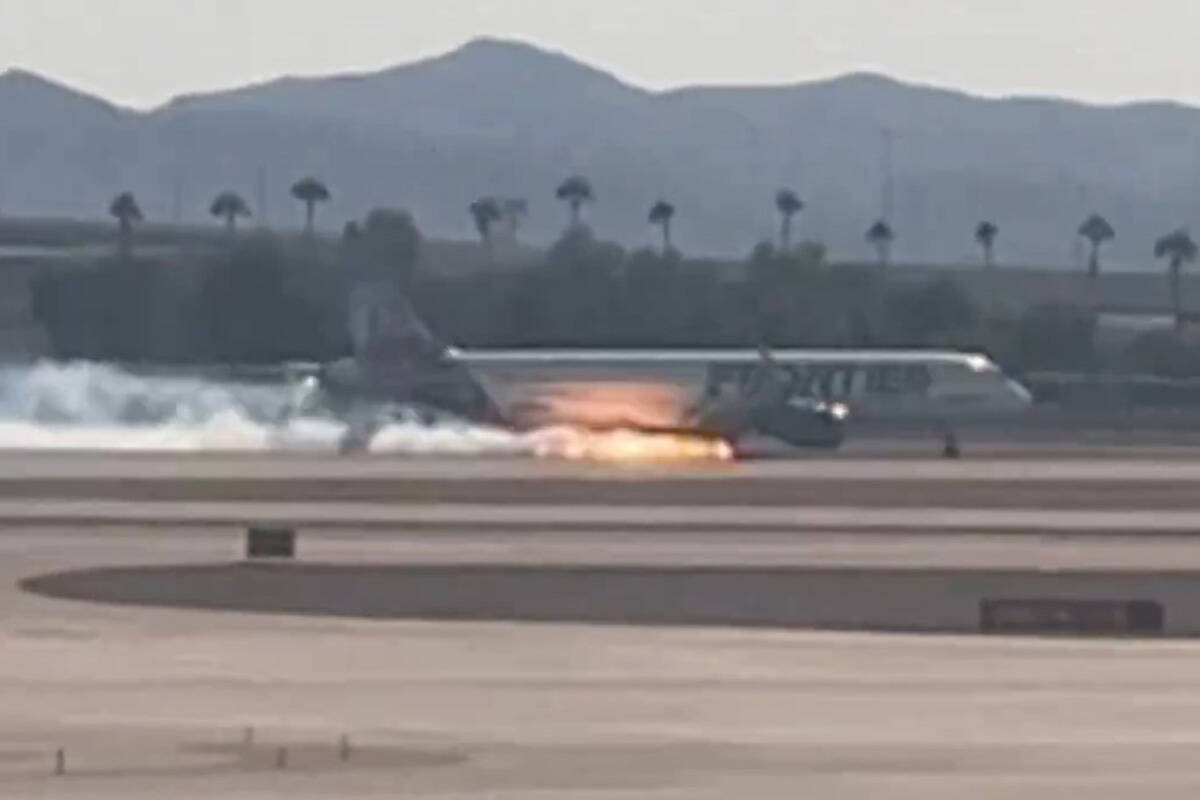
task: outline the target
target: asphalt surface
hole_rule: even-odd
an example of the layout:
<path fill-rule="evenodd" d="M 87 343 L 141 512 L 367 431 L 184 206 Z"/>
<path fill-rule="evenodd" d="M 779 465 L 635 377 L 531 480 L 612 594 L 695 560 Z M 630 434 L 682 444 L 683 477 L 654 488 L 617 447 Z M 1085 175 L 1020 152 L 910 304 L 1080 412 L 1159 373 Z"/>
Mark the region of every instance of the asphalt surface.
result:
<path fill-rule="evenodd" d="M 70 454 L 0 455 L 0 797 L 353 798 L 394 797 L 887 797 L 903 798 L 1194 797 L 1200 789 L 1200 642 L 1176 639 L 1130 640 L 839 633 L 721 626 L 681 627 L 632 618 L 642 597 L 598 576 L 756 569 L 879 570 L 905 574 L 919 591 L 924 570 L 1025 570 L 1103 580 L 1129 569 L 1185 576 L 1200 564 L 1200 466 L 1173 450 L 1127 458 L 978 459 L 951 462 L 857 457 L 739 465 L 641 468 L 509 461 L 405 461 L 285 456 L 114 457 Z M 558 621 L 533 624 L 463 614 L 455 621 L 360 619 L 315 607 L 287 614 L 241 613 L 232 574 L 256 573 L 287 587 L 291 567 L 336 581 L 339 604 L 367 604 L 400 583 L 421 599 L 446 591 L 481 601 L 487 582 L 510 581 L 510 612 L 524 605 L 561 611 Z M 258 511 L 268 520 L 307 517 L 296 565 L 240 565 L 244 513 Z M 208 609 L 131 605 L 130 592 L 195 590 L 187 575 L 203 577 Z M 80 577 L 96 589 L 126 594 L 103 603 L 60 599 L 18 588 L 33 579 L 77 591 Z M 565 622 L 606 603 L 626 603 L 626 618 Z M 582 599 L 557 580 L 580 572 L 593 582 Z M 679 492 L 655 513 L 644 492 Z M 825 499 L 833 484 L 849 484 L 844 494 L 812 504 L 814 481 Z M 471 486 L 490 486 L 497 496 L 463 499 Z M 863 572 L 862 597 L 877 589 Z M 65 775 L 54 775 L 59 747 Z"/>
<path fill-rule="evenodd" d="M 612 465 L 523 459 L 438 459 L 340 458 L 305 454 L 205 455 L 121 455 L 42 453 L 0 454 L 0 503 L 47 501 L 60 506 L 64 500 L 211 503 L 245 502 L 440 505 L 759 507 L 929 508 L 1142 511 L 1189 510 L 1200 506 L 1200 449 L 1171 448 L 1136 452 L 1119 459 L 1097 452 L 1090 457 L 1052 458 L 1033 448 L 1023 457 L 972 457 L 962 460 L 863 457 L 774 460 L 729 464 Z"/>

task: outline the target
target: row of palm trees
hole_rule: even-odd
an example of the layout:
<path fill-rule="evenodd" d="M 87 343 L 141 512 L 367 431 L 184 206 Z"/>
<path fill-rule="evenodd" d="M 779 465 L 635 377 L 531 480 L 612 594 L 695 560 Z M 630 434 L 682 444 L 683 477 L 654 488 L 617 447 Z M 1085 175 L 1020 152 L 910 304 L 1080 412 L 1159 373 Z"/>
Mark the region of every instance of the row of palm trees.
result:
<path fill-rule="evenodd" d="M 524 199 L 483 197 L 471 203 L 468 209 L 477 230 L 486 247 L 491 248 L 493 228 L 502 221 L 506 224 L 508 234 L 513 237 L 528 213 L 528 204 Z M 591 181 L 578 174 L 567 179 L 556 189 L 555 197 L 568 206 L 571 228 L 581 225 L 583 208 L 597 200 Z M 304 177 L 291 187 L 290 195 L 305 206 L 305 233 L 313 235 L 316 206 L 331 199 L 331 194 L 324 182 L 312 177 Z M 235 235 L 238 220 L 252 216 L 249 204 L 236 192 L 228 190 L 218 193 L 210 207 L 210 215 L 223 220 L 230 235 Z M 793 220 L 806 206 L 793 189 L 781 189 L 775 195 L 775 205 L 780 217 L 779 247 L 784 251 L 791 250 Z M 123 192 L 112 201 L 109 211 L 118 221 L 122 249 L 127 251 L 131 243 L 133 226 L 144 218 L 133 193 Z M 1081 227 L 1078 234 L 1092 243 L 1088 274 L 1094 278 L 1099 272 L 1099 257 L 1101 245 L 1115 237 L 1115 230 L 1102 216 L 1092 214 Z M 672 223 L 677 211 L 675 204 L 660 198 L 649 210 L 648 223 L 660 228 L 664 253 L 672 248 Z M 886 220 L 879 219 L 866 231 L 865 240 L 875 248 L 880 265 L 888 265 L 895 233 Z M 994 265 L 994 245 L 1000 229 L 991 221 L 981 221 L 976 229 L 975 238 L 982 250 L 985 266 Z"/>
<path fill-rule="evenodd" d="M 1180 228 L 1155 241 L 1154 258 L 1167 261 L 1171 300 L 1177 326 L 1181 324 L 1181 275 L 1184 265 L 1195 263 L 1200 254 L 1200 248 L 1186 229 Z M 1099 276 L 1101 248 L 1117 236 L 1111 223 L 1100 214 L 1092 213 L 1084 221 L 1076 233 L 1090 244 L 1087 272 L 1089 278 L 1094 280 Z M 583 206 L 596 202 L 596 196 L 591 183 L 585 177 L 577 175 L 567 179 L 556 189 L 555 197 L 568 205 L 571 226 L 580 225 Z M 793 220 L 806 206 L 794 190 L 785 188 L 776 193 L 775 206 L 780 218 L 779 247 L 785 252 L 791 250 Z M 876 251 L 880 266 L 886 267 L 890 261 L 891 249 L 897 235 L 885 218 L 874 221 L 865 234 L 865 239 Z M 648 223 L 660 227 L 664 254 L 672 248 L 671 226 L 677 210 L 669 200 L 659 199 L 649 208 Z M 994 266 L 995 244 L 1001 230 L 993 221 L 983 220 L 975 227 L 974 238 L 981 251 L 985 269 Z M 471 212 L 476 218 L 480 233 L 486 242 L 488 238 L 488 224 L 480 224 L 479 204 L 495 204 L 493 200 L 483 199 L 471 205 Z"/>
<path fill-rule="evenodd" d="M 490 250 L 492 227 L 502 219 L 512 219 L 509 204 L 519 203 L 519 220 L 527 214 L 528 208 L 524 200 L 499 200 L 493 197 L 482 197 L 471 203 L 468 209 L 485 247 Z M 566 204 L 569 212 L 569 230 L 581 224 L 583 207 L 596 202 L 596 195 L 591 182 L 585 177 L 576 174 L 562 182 L 555 192 L 555 197 Z M 784 251 L 791 251 L 793 220 L 806 206 L 794 190 L 785 188 L 778 191 L 775 197 L 775 205 L 780 217 L 779 248 Z M 672 223 L 677 211 L 673 202 L 660 198 L 649 209 L 647 221 L 660 229 L 664 254 L 673 248 Z M 867 231 L 866 239 L 876 250 L 881 264 L 886 265 L 890 260 L 890 251 L 896 235 L 888 223 L 882 219 L 875 222 Z M 982 223 L 976 237 L 983 237 L 987 260 L 990 265 L 993 244 L 999 229 L 991 223 Z"/>
<path fill-rule="evenodd" d="M 145 218 L 132 192 L 124 191 L 110 203 L 109 214 L 117 219 L 119 228 L 119 242 L 122 253 L 126 255 L 130 252 L 134 225 Z M 290 195 L 305 206 L 305 233 L 310 236 L 314 233 L 315 211 L 318 204 L 328 202 L 332 195 L 324 183 L 314 177 L 304 177 L 291 187 Z M 242 196 L 231 190 L 219 192 L 212 202 L 209 209 L 211 216 L 223 220 L 230 237 L 236 233 L 238 220 L 252 216 L 251 208 Z"/>
<path fill-rule="evenodd" d="M 513 219 L 512 204 L 516 204 L 519 211 L 516 219 L 523 219 L 529 210 L 525 200 L 513 199 L 501 201 L 493 197 L 482 197 L 470 204 L 468 210 L 485 245 L 490 246 L 491 227 L 502 219 Z M 582 212 L 584 207 L 595 202 L 596 197 L 592 184 L 586 177 L 575 175 L 565 180 L 556 190 L 555 197 L 566 204 L 569 212 L 569 229 L 578 227 L 582 221 Z M 792 220 L 805 206 L 794 191 L 784 189 L 777 194 L 776 203 L 782 217 L 780 244 L 783 249 L 790 249 Z M 676 214 L 676 207 L 669 200 L 659 198 L 651 207 L 648 214 L 648 223 L 660 228 L 664 253 L 672 247 L 672 222 Z"/>
<path fill-rule="evenodd" d="M 1181 276 L 1184 266 L 1196 262 L 1200 249 L 1186 228 L 1179 228 L 1159 238 L 1154 245 L 1153 252 L 1155 259 L 1167 261 L 1171 301 L 1177 329 L 1182 323 Z M 1116 232 L 1111 223 L 1099 214 L 1091 214 L 1078 229 L 1078 235 L 1089 242 L 1091 248 L 1088 260 L 1087 275 L 1093 279 L 1099 276 L 1100 269 L 1100 252 L 1103 245 L 1116 237 Z"/>
<path fill-rule="evenodd" d="M 1184 264 L 1193 263 L 1197 257 L 1197 247 L 1186 230 L 1179 229 L 1161 238 L 1155 245 L 1155 258 L 1168 258 L 1174 283 L 1178 283 L 1178 274 Z M 1078 230 L 1078 235 L 1090 243 L 1091 249 L 1088 262 L 1088 277 L 1095 278 L 1100 274 L 1100 252 L 1104 244 L 1114 239 L 1117 233 L 1110 222 L 1101 215 L 1094 213 L 1087 217 Z M 557 188 L 556 197 L 568 204 L 571 226 L 580 224 L 582 207 L 595 201 L 595 193 L 588 178 L 576 175 L 569 178 Z M 793 220 L 806 206 L 794 190 L 785 188 L 776 193 L 775 206 L 780 218 L 779 247 L 785 251 L 791 250 Z M 886 266 L 890 260 L 891 249 L 896 237 L 895 231 L 885 219 L 878 219 L 865 232 L 865 239 L 876 251 L 880 264 Z M 671 225 L 676 213 L 675 204 L 660 198 L 650 209 L 647 222 L 660 228 L 664 252 L 672 247 Z M 983 220 L 976 226 L 974 238 L 981 250 L 983 262 L 986 267 L 994 266 L 995 245 L 1000 229 L 993 221 Z M 486 227 L 480 227 L 481 234 L 486 236 Z"/>
<path fill-rule="evenodd" d="M 512 238 L 528 213 L 528 204 L 524 199 L 483 197 L 470 204 L 469 211 L 484 245 L 491 249 L 493 227 L 504 221 Z M 1200 250 L 1186 229 L 1178 229 L 1160 238 L 1154 248 L 1155 259 L 1167 259 L 1173 303 L 1178 316 L 1181 272 L 1183 267 L 1196 261 Z M 586 177 L 575 174 L 558 185 L 554 196 L 567 205 L 571 228 L 581 225 L 583 208 L 597 200 L 594 188 Z M 1106 218 L 1095 213 L 1088 216 L 1078 230 L 1078 235 L 1091 245 L 1087 271 L 1090 278 L 1097 278 L 1099 271 L 1102 246 L 1116 237 L 1116 231 Z M 322 181 L 311 176 L 300 179 L 291 188 L 290 195 L 305 206 L 305 233 L 311 236 L 314 230 L 316 206 L 331 199 L 331 192 Z M 118 221 L 120 248 L 127 255 L 132 245 L 133 226 L 144 218 L 132 192 L 123 192 L 112 201 L 109 211 Z M 779 247 L 785 252 L 792 248 L 793 220 L 806 206 L 794 190 L 784 188 L 775 193 L 775 206 L 780 218 Z M 235 235 L 238 220 L 252 216 L 251 208 L 237 192 L 228 190 L 218 193 L 210 207 L 210 215 L 223 220 L 230 236 Z M 672 248 L 672 224 L 677 212 L 676 205 L 660 198 L 650 208 L 647 221 L 660 229 L 664 254 Z M 864 238 L 876 251 L 880 265 L 887 267 L 896 234 L 886 220 L 878 219 L 868 229 Z M 985 267 L 993 267 L 995 243 L 1000 231 L 995 223 L 985 220 L 977 225 L 974 237 L 981 250 Z"/>

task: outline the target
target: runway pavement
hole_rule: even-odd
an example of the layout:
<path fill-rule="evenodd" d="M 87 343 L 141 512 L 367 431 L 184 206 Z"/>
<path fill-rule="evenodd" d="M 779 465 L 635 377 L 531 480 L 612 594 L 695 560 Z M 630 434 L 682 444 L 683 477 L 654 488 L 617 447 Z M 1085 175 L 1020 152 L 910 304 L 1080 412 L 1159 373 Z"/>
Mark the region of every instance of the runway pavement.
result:
<path fill-rule="evenodd" d="M 797 607 L 834 608 L 846 575 L 856 586 L 843 611 L 892 591 L 899 610 L 932 603 L 974 614 L 978 582 L 1069 579 L 1094 596 L 1154 589 L 1122 583 L 1138 572 L 1163 579 L 1180 598 L 1200 589 L 1200 461 L 1168 457 L 933 460 L 854 458 L 676 468 L 496 461 L 337 459 L 305 456 L 120 457 L 45 453 L 0 457 L 0 797 L 347 798 L 416 797 L 901 798 L 1195 797 L 1200 787 L 1200 642 L 1187 639 L 1076 639 L 826 632 L 736 627 L 737 615 Z M 240 565 L 243 523 L 255 515 L 302 523 L 297 565 Z M 274 614 L 262 579 L 311 604 L 336 580 L 335 605 Z M 139 590 L 179 594 L 200 589 L 207 609 L 128 604 Z M 354 610 L 401 596 L 425 603 L 425 620 L 405 620 L 413 606 L 359 620 Z M 20 582 L 41 578 L 40 592 L 117 592 L 105 604 L 19 591 Z M 708 626 L 681 628 L 646 613 L 656 608 L 688 613 Z M 930 594 L 928 573 L 960 576 Z M 427 604 L 440 598 L 460 603 L 456 614 Z M 67 774 L 53 775 L 61 747 Z"/>
<path fill-rule="evenodd" d="M 1119 799 L 1136 791 L 1180 799 L 1200 790 L 1200 644 L 1188 641 L 1030 639 L 511 623 L 382 621 L 158 609 L 57 601 L 13 590 L 20 576 L 112 562 L 126 565 L 211 564 L 232 558 L 237 539 L 226 531 L 197 531 L 165 536 L 150 530 L 111 529 L 92 536 L 42 527 L 0 534 L 0 797 L 336 798 L 417 797 L 724 797 L 1046 798 L 1064 795 Z M 312 559 L 337 563 L 392 560 L 379 538 L 340 535 L 315 543 Z M 67 775 L 53 775 L 56 749 L 64 748 Z M 287 769 L 276 768 L 280 747 L 287 748 Z M 349 761 L 340 760 L 342 736 L 350 743 Z"/>
<path fill-rule="evenodd" d="M 966 631 L 978 630 L 992 601 L 1054 599 L 1152 602 L 1164 607 L 1165 633 L 1200 636 L 1200 589 L 1191 589 L 1200 566 L 1200 462 L 1146 460 L 931 460 L 833 459 L 735 464 L 613 465 L 516 460 L 404 459 L 206 455 L 196 459 L 61 455 L 15 460 L 0 482 L 0 521 L 11 526 L 73 527 L 86 537 L 103 527 L 133 526 L 149 537 L 225 535 L 232 555 L 247 525 L 296 528 L 306 566 L 279 573 L 245 569 L 234 559 L 198 568 L 164 564 L 148 569 L 105 564 L 29 577 L 26 588 L 52 596 L 122 603 L 373 617 L 493 619 Z M 335 568 L 323 569 L 330 542 L 360 541 L 355 559 Z"/>
<path fill-rule="evenodd" d="M 931 459 L 827 458 L 723 464 L 613 465 L 520 459 L 434 459 L 340 458 L 305 454 L 205 455 L 0 454 L 0 502 L 66 501 L 228 503 L 236 502 L 337 503 L 400 505 L 546 505 L 585 506 L 918 508 L 1088 510 L 1190 510 L 1200 506 L 1200 449 L 1188 460 L 1162 453 L 1121 459 L 1108 457 L 1053 459 L 1032 455 L 1026 458 L 970 458 L 959 461 Z"/>

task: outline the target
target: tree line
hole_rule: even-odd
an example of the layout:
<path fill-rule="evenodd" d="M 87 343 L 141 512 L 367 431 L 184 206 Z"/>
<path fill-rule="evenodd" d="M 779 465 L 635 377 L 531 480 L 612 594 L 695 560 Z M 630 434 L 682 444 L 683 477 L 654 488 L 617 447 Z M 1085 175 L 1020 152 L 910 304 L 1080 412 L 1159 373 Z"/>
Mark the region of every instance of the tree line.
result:
<path fill-rule="evenodd" d="M 167 262 L 127 248 L 95 263 L 41 270 L 31 286 L 35 318 L 47 329 L 55 357 L 131 362 L 275 364 L 289 360 L 325 360 L 349 353 L 345 301 L 350 284 L 364 275 L 387 276 L 406 289 L 420 315 L 448 342 L 467 347 L 602 347 L 606 348 L 779 347 L 933 347 L 983 351 L 1012 371 L 1110 369 L 1200 376 L 1195 350 L 1171 334 L 1150 334 L 1118 352 L 1099 352 L 1094 342 L 1095 312 L 1084 304 L 1044 304 L 1017 314 L 978 305 L 952 278 L 910 283 L 894 280 L 875 265 L 831 265 L 820 243 L 793 240 L 791 222 L 803 203 L 780 192 L 780 241 L 760 243 L 732 275 L 726 264 L 686 258 L 671 239 L 672 203 L 661 199 L 648 212 L 662 231 L 662 247 L 632 250 L 596 237 L 581 217 L 589 193 L 577 184 L 564 195 L 571 221 L 561 238 L 545 252 L 523 251 L 522 262 L 468 273 L 421 268 L 422 237 L 410 214 L 400 209 L 376 209 L 363 220 L 347 224 L 339 240 L 282 237 L 265 230 L 230 237 L 223 247 L 186 253 Z M 473 206 L 483 238 L 507 218 L 504 201 Z M 218 197 L 212 208 L 232 233 L 245 213 L 236 199 Z M 1164 258 L 1186 256 L 1184 241 L 1163 242 Z M 980 226 L 981 247 L 996 234 Z"/>
<path fill-rule="evenodd" d="M 470 202 L 467 211 L 490 261 L 495 257 L 495 234 L 500 225 L 509 242 L 515 242 L 519 227 L 529 212 L 529 204 L 525 199 L 484 196 Z M 1181 305 L 1181 276 L 1184 267 L 1196 262 L 1200 249 L 1187 230 L 1181 227 L 1164 235 L 1153 244 L 1154 259 L 1166 261 L 1172 310 L 1178 327 L 1183 316 Z M 598 200 L 591 180 L 581 175 L 572 175 L 559 185 L 553 195 L 568 208 L 568 223 L 564 236 L 583 225 L 584 209 Z M 1104 216 L 1094 212 L 1086 218 L 1075 233 L 1090 246 L 1086 274 L 1093 280 L 1100 276 L 1102 248 L 1116 237 L 1116 230 Z M 122 192 L 112 202 L 108 211 L 117 220 L 119 256 L 127 259 L 132 253 L 135 225 L 144 218 L 132 192 Z M 313 239 L 317 205 L 330 201 L 332 195 L 325 182 L 308 175 L 291 186 L 290 195 L 304 207 L 306 238 Z M 780 251 L 791 251 L 795 219 L 807 206 L 794 189 L 777 190 L 774 200 L 780 226 L 777 243 Z M 252 216 L 250 206 L 236 191 L 224 190 L 215 197 L 209 209 L 211 215 L 224 223 L 228 236 L 236 236 L 238 220 Z M 677 205 L 665 198 L 659 198 L 648 210 L 647 223 L 660 229 L 663 255 L 676 248 L 671 228 L 677 214 Z M 888 267 L 897 233 L 886 219 L 881 218 L 872 223 L 864 234 L 865 241 L 874 250 L 879 267 Z M 1000 227 L 990 220 L 981 220 L 974 230 L 974 240 L 980 249 L 982 264 L 989 269 L 995 266 L 995 254 Z"/>

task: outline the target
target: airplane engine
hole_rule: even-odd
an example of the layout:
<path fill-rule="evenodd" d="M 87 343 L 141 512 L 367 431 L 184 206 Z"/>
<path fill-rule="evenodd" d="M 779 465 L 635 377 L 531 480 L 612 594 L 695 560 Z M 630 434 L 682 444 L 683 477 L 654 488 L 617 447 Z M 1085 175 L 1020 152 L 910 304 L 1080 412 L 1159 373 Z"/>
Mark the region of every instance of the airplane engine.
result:
<path fill-rule="evenodd" d="M 822 447 L 837 448 L 844 441 L 846 422 L 850 413 L 844 404 L 806 397 L 792 397 L 782 402 L 762 406 L 751 411 L 751 423 L 756 431 L 798 447 Z"/>

